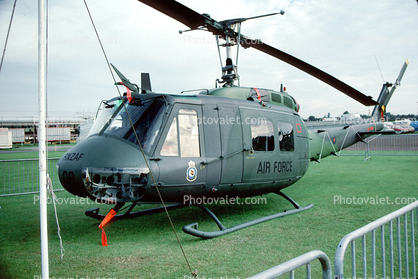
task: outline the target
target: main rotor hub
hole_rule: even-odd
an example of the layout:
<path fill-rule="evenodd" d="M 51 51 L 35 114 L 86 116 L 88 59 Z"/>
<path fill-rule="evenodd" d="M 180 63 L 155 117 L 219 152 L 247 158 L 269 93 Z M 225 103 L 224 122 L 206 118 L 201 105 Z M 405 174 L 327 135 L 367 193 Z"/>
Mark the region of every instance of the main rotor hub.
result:
<path fill-rule="evenodd" d="M 201 14 L 205 19 L 205 24 L 188 30 L 179 30 L 180 35 L 185 32 L 196 30 L 200 30 L 212 32 L 215 36 L 217 44 L 222 73 L 221 79 L 216 79 L 215 87 L 229 87 L 236 86 L 234 81 L 237 81 L 239 87 L 238 63 L 239 47 L 241 43 L 241 38 L 245 36 L 241 36 L 241 23 L 247 20 L 280 14 L 283 15 L 285 11 L 281 10 L 280 12 L 245 18 L 237 18 L 216 22 L 211 18 L 209 14 Z M 223 64 L 220 49 L 220 47 L 226 47 L 226 61 L 224 66 Z M 235 65 L 233 62 L 231 52 L 231 48 L 237 46 Z M 224 40 L 224 43 L 220 43 L 220 39 Z"/>

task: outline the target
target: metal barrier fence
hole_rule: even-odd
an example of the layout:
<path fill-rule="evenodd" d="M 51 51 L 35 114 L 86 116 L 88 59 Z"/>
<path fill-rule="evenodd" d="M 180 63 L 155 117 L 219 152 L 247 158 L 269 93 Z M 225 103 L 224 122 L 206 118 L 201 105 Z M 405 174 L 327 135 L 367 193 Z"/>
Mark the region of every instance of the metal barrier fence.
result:
<path fill-rule="evenodd" d="M 362 267 L 363 273 L 362 278 L 386 278 L 386 276 L 393 278 L 416 278 L 415 229 L 415 218 L 418 224 L 418 200 L 371 223 L 348 234 L 341 240 L 337 248 L 335 256 L 334 269 L 335 278 L 344 278 L 344 258 L 347 247 L 351 243 L 351 261 L 352 273 L 351 278 L 357 278 L 357 261 L 355 240 L 361 238 L 362 240 Z M 376 253 L 376 232 L 380 233 L 380 253 Z M 371 245 L 366 245 L 366 234 L 371 233 Z M 394 242 L 393 223 L 396 219 L 396 242 Z M 376 277 L 377 267 L 381 267 L 381 274 Z M 385 225 L 388 224 L 388 235 L 386 235 Z M 389 250 L 387 253 L 387 242 L 389 240 Z M 371 260 L 370 254 L 367 250 L 368 246 L 371 250 Z M 371 266 L 368 266 L 368 260 L 371 261 Z M 417 217 L 414 217 L 414 211 L 416 211 Z M 371 272 L 371 277 L 367 274 Z M 380 262 L 377 265 L 376 261 Z"/>
<path fill-rule="evenodd" d="M 403 134 L 401 135 L 376 135 L 365 139 L 365 142 L 359 142 L 351 146 L 346 148 L 340 152 L 340 155 L 362 155 L 368 157 L 371 155 L 387 155 L 418 156 L 418 134 Z"/>
<path fill-rule="evenodd" d="M 334 265 L 334 279 L 340 279 L 344 278 L 344 257 L 349 244 L 351 244 L 351 268 L 352 266 L 351 279 L 357 278 L 357 262 L 361 259 L 363 275 L 359 278 L 417 278 L 416 265 L 417 267 L 415 235 L 418 230 L 418 201 L 417 201 L 374 221 L 350 233 L 343 237 L 338 246 L 335 254 Z M 320 250 L 314 250 L 248 278 L 251 279 L 268 279 L 277 278 L 287 273 L 289 273 L 291 279 L 295 279 L 294 271 L 301 266 L 306 265 L 306 278 L 311 278 L 311 262 L 317 259 L 322 263 L 322 278 L 332 278 L 331 271 L 332 267 L 328 256 Z M 357 257 L 355 241 L 360 238 L 362 239 L 362 252 L 361 258 Z M 380 253 L 376 253 L 376 231 L 380 232 Z M 393 223 L 396 220 L 396 244 L 394 240 Z M 371 237 L 371 245 L 366 244 L 366 236 L 368 233 Z M 381 267 L 381 274 L 377 277 L 377 268 Z M 388 225 L 388 234 L 386 234 L 385 225 Z M 372 262 L 368 266 L 368 260 Z M 367 275 L 371 273 L 371 277 Z"/>
<path fill-rule="evenodd" d="M 276 278 L 284 274 L 289 273 L 291 279 L 295 278 L 294 275 L 294 270 L 304 265 L 306 266 L 306 276 L 303 278 L 311 279 L 311 262 L 317 259 L 320 261 L 322 268 L 322 279 L 332 279 L 332 269 L 330 261 L 327 255 L 323 251 L 315 250 L 304 254 L 272 268 L 248 278 L 251 279 L 269 279 Z"/>
<path fill-rule="evenodd" d="M 5 196 L 25 194 L 35 193 L 39 192 L 39 159 L 20 159 L 18 160 L 0 160 L 1 171 L 0 174 L 0 197 Z M 50 158 L 48 161 L 48 170 L 54 190 L 61 190 L 63 189 L 59 181 L 57 167 L 56 169 L 56 164 L 59 158 Z"/>

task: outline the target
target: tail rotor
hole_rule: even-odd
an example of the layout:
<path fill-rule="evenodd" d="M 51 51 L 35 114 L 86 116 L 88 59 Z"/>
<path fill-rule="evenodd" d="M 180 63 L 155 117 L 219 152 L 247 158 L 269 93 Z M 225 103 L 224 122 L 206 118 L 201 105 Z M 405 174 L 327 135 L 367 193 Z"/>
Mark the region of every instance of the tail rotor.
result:
<path fill-rule="evenodd" d="M 386 110 L 387 105 L 397 87 L 400 86 L 400 83 L 403 76 L 409 63 L 408 60 L 406 60 L 394 84 L 387 82 L 383 85 L 379 96 L 377 101 L 379 104 L 375 106 L 372 113 L 372 117 L 376 119 L 377 120 L 381 119 L 382 121 L 384 118 L 384 114 Z M 390 92 L 389 88 L 391 88 Z"/>

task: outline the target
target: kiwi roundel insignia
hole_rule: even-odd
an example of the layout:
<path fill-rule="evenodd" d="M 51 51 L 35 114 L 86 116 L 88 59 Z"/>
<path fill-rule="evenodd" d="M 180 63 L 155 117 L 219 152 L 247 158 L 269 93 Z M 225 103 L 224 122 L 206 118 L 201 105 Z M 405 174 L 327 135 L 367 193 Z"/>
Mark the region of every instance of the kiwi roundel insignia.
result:
<path fill-rule="evenodd" d="M 186 179 L 190 182 L 194 181 L 197 177 L 197 170 L 193 161 L 189 161 L 189 166 L 186 172 Z"/>

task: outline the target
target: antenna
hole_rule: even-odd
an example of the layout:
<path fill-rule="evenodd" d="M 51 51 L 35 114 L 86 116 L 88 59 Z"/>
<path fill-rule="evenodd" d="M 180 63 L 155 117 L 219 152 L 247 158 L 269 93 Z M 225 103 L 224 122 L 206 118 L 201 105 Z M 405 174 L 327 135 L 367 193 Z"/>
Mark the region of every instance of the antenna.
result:
<path fill-rule="evenodd" d="M 383 81 L 385 84 L 385 80 L 382 73 L 378 60 L 376 56 L 375 55 L 375 59 L 379 70 Z"/>

